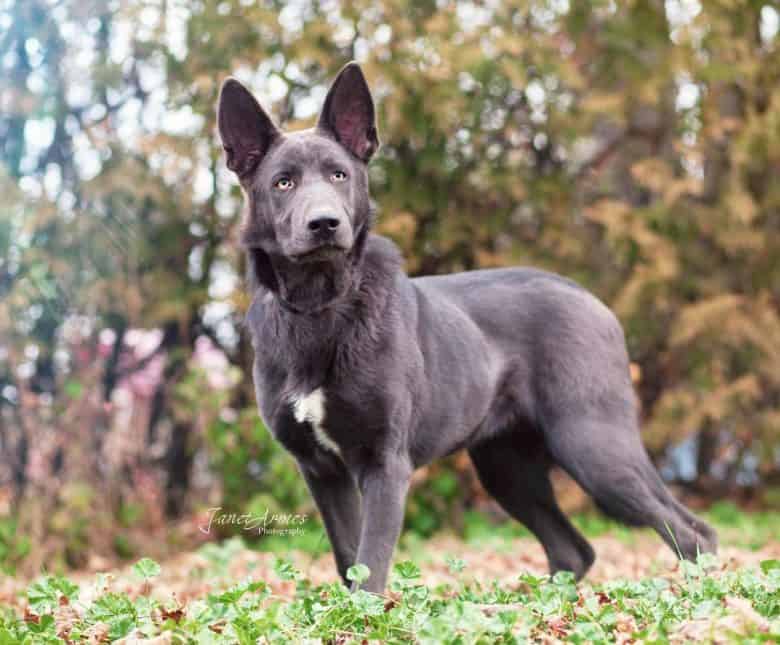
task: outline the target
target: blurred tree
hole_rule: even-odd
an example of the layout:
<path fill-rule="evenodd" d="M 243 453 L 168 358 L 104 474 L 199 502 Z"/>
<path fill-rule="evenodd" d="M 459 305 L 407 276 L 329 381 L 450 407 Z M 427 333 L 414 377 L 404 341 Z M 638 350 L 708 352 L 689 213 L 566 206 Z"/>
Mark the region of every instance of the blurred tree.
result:
<path fill-rule="evenodd" d="M 251 386 L 251 350 L 240 330 L 247 301 L 235 239 L 242 203 L 214 133 L 214 106 L 221 78 L 231 72 L 250 85 L 281 124 L 293 128 L 311 124 L 333 74 L 350 58 L 362 62 L 377 99 L 383 147 L 370 172 L 380 209 L 379 230 L 400 244 L 413 275 L 509 264 L 538 265 L 574 277 L 609 303 L 625 324 L 650 450 L 661 461 L 680 443 L 691 450 L 689 484 L 712 495 L 778 481 L 780 418 L 780 99 L 777 4 L 766 0 L 696 2 L 689 0 L 572 3 L 556 0 L 494 3 L 324 2 L 2 0 L 0 4 L 0 182 L 0 481 L 16 509 L 25 509 L 24 499 L 47 500 L 21 526 L 44 538 L 55 509 L 77 507 L 124 518 L 135 507 L 147 508 L 147 528 L 222 494 L 231 506 L 253 503 L 299 504 L 306 498 L 287 458 L 261 437 Z M 73 561 L 85 540 L 97 540 L 84 530 L 66 536 Z"/>

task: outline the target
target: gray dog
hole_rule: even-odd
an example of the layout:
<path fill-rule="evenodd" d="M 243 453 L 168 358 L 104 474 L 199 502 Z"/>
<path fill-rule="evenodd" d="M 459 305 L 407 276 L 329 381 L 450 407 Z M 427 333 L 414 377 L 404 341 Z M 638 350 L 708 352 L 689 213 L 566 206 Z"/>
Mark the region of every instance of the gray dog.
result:
<path fill-rule="evenodd" d="M 618 319 L 597 298 L 565 278 L 530 268 L 511 268 L 408 279 L 399 252 L 389 240 L 369 233 L 373 218 L 366 165 L 379 146 L 372 98 L 360 68 L 351 62 L 339 74 L 330 89 L 315 129 L 289 133 L 279 131 L 248 90 L 233 78 L 224 82 L 219 101 L 218 125 L 229 168 L 237 174 L 248 204 L 242 236 L 251 269 L 253 301 L 246 318 L 255 351 L 254 376 L 258 406 L 266 425 L 295 458 L 322 515 L 342 578 L 353 563 L 367 564 L 371 573 L 362 588 L 382 592 L 403 520 L 405 500 L 414 468 L 466 447 L 485 488 L 511 516 L 525 524 L 541 540 L 552 571 L 569 570 L 582 577 L 595 559 L 592 547 L 559 510 L 548 477 L 554 463 L 570 474 L 606 513 L 632 525 L 652 526 L 682 558 L 717 548 L 715 532 L 676 501 L 663 484 L 642 445 L 624 338 Z"/>

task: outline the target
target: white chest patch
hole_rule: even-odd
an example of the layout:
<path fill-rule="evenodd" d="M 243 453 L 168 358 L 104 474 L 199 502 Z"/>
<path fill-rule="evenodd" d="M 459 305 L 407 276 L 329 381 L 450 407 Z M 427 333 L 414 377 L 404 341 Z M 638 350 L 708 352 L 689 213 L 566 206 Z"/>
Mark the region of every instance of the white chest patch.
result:
<path fill-rule="evenodd" d="M 315 437 L 321 446 L 333 452 L 338 455 L 340 455 L 339 447 L 326 433 L 324 429 L 325 415 L 325 396 L 321 387 L 304 396 L 300 396 L 292 399 L 293 414 L 296 420 L 300 423 L 308 422 L 312 425 Z"/>

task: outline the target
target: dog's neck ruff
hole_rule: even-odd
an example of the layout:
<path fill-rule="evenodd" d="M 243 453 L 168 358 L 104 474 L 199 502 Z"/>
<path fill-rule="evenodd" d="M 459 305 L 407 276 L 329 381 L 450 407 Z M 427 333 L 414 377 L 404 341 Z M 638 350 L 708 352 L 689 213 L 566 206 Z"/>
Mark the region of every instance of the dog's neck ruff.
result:
<path fill-rule="evenodd" d="M 364 225 L 357 234 L 355 243 L 349 254 L 337 263 L 325 264 L 320 268 L 316 265 L 297 264 L 278 258 L 270 261 L 276 288 L 271 290 L 276 300 L 284 311 L 294 315 L 316 315 L 348 301 L 358 288 L 360 269 L 368 233 L 368 228 Z M 325 294 L 325 298 L 314 297 L 317 286 L 320 291 L 317 296 Z"/>
<path fill-rule="evenodd" d="M 324 312 L 329 309 L 347 301 L 349 297 L 352 287 L 350 286 L 347 292 L 321 304 L 313 307 L 302 308 L 295 305 L 284 298 L 280 292 L 271 292 L 273 296 L 281 308 L 288 313 L 295 315 L 316 315 Z"/>
<path fill-rule="evenodd" d="M 264 365 L 273 365 L 285 375 L 284 396 L 289 401 L 292 396 L 305 396 L 316 389 L 327 385 L 335 367 L 343 360 L 352 361 L 358 348 L 367 355 L 372 354 L 375 343 L 385 335 L 384 330 L 393 316 L 387 309 L 396 297 L 396 280 L 400 274 L 401 255 L 391 241 L 378 236 L 370 236 L 360 263 L 355 266 L 349 289 L 325 298 L 308 298 L 305 303 L 284 301 L 286 292 L 267 288 L 258 291 L 247 314 L 247 324 L 252 331 L 255 349 Z"/>

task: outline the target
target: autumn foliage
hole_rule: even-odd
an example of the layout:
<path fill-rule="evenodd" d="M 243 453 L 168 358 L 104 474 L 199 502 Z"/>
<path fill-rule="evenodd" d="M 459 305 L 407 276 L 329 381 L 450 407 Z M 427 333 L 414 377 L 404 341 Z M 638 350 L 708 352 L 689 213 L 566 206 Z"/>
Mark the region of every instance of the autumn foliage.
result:
<path fill-rule="evenodd" d="M 82 564 L 89 544 L 130 556 L 144 534 L 204 505 L 293 508 L 310 503 L 296 472 L 263 430 L 254 408 L 250 371 L 251 351 L 240 325 L 248 301 L 236 239 L 242 198 L 224 163 L 214 128 L 217 87 L 230 72 L 252 87 L 277 121 L 293 129 L 312 124 L 329 79 L 349 59 L 359 59 L 376 96 L 382 147 L 370 171 L 379 211 L 378 229 L 400 245 L 412 275 L 516 264 L 541 266 L 576 279 L 611 305 L 625 326 L 647 446 L 667 475 L 713 497 L 746 490 L 766 505 L 777 501 L 780 436 L 780 68 L 777 7 L 769 1 L 461 2 L 248 3 L 231 0 L 178 3 L 11 0 L 0 4 L 0 518 L 0 560 L 24 557 L 26 535 L 40 545 L 37 565 L 56 559 Z M 421 516 L 447 512 L 450 498 L 471 502 L 453 483 L 471 480 L 452 464 L 429 473 L 434 482 L 416 501 Z"/>

